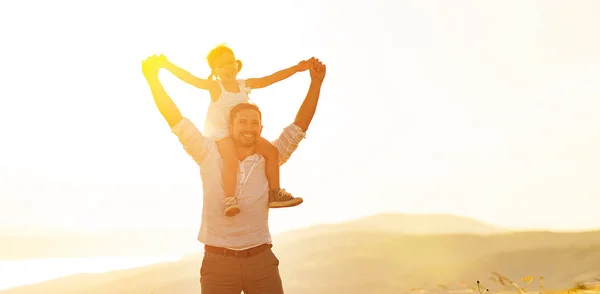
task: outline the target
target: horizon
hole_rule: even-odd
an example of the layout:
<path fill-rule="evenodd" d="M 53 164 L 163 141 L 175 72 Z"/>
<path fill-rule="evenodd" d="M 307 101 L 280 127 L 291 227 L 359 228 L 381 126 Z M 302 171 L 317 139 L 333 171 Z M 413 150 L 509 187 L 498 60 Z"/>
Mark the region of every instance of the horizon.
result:
<path fill-rule="evenodd" d="M 557 233 L 570 233 L 591 232 L 600 231 L 600 227 L 595 228 L 573 229 L 532 228 L 514 227 L 504 227 L 477 219 L 454 214 L 434 213 L 409 213 L 381 212 L 379 213 L 362 216 L 344 220 L 318 223 L 311 224 L 278 231 L 271 230 L 271 235 L 274 237 L 284 234 L 298 231 L 309 230 L 315 228 L 328 226 L 343 225 L 349 224 L 376 217 L 389 216 L 399 216 L 438 217 L 453 217 L 474 222 L 500 230 L 492 234 L 544 232 Z M 195 232 L 200 228 L 191 226 L 185 227 L 155 228 L 119 228 L 115 229 L 111 228 L 85 229 L 72 229 L 60 227 L 34 226 L 19 226 L 4 228 L 0 227 L 0 237 L 7 237 L 11 236 L 18 237 L 22 236 L 41 237 L 51 237 L 57 234 L 73 234 L 83 236 L 87 234 L 94 235 L 129 232 L 153 232 L 162 231 Z M 476 232 L 471 234 L 477 235 Z M 436 233 L 431 234 L 436 236 Z M 424 233 L 428 235 L 431 233 Z"/>

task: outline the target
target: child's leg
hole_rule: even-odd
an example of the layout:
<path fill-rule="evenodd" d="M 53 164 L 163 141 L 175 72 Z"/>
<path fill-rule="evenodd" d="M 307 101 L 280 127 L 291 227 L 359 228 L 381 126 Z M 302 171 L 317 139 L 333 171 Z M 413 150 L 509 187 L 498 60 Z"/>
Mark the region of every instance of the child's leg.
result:
<path fill-rule="evenodd" d="M 217 144 L 218 149 L 223 159 L 223 175 L 222 179 L 225 196 L 224 203 L 225 201 L 225 215 L 232 216 L 240 212 L 240 209 L 236 202 L 235 194 L 238 169 L 238 165 L 237 152 L 233 141 L 229 136 L 218 141 Z"/>
<path fill-rule="evenodd" d="M 280 188 L 280 177 L 279 154 L 279 150 L 269 141 L 261 137 L 257 146 L 256 151 L 264 157 L 265 157 L 266 163 L 265 171 L 269 184 L 269 205 L 271 208 L 275 208 L 295 206 L 303 202 L 303 198 L 295 198 L 289 193 L 283 189 Z"/>
<path fill-rule="evenodd" d="M 265 139 L 261 137 L 256 151 L 263 156 L 266 160 L 265 172 L 269 183 L 269 190 L 275 190 L 280 189 L 280 168 L 278 163 L 279 151 L 272 143 Z"/>

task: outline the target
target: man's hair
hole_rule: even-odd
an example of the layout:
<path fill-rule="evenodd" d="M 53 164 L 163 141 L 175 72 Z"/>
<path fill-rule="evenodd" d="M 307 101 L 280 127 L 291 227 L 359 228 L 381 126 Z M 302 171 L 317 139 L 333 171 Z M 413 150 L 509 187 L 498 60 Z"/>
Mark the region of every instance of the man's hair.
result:
<path fill-rule="evenodd" d="M 236 116 L 240 111 L 249 109 L 257 111 L 259 114 L 259 118 L 262 122 L 262 114 L 258 107 L 254 104 L 248 103 L 239 103 L 231 109 L 230 114 L 230 125 L 233 125 Z"/>

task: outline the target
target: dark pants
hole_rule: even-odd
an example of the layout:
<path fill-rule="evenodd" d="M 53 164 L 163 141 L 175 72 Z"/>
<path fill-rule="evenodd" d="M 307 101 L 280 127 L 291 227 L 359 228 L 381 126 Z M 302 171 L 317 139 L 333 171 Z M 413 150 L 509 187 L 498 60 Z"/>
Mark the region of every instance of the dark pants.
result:
<path fill-rule="evenodd" d="M 243 291 L 246 294 L 283 294 L 283 287 L 278 268 L 279 261 L 272 251 L 270 245 L 267 248 L 253 255 L 247 256 L 234 256 L 230 254 L 205 251 L 200 273 L 201 294 L 239 294 Z"/>

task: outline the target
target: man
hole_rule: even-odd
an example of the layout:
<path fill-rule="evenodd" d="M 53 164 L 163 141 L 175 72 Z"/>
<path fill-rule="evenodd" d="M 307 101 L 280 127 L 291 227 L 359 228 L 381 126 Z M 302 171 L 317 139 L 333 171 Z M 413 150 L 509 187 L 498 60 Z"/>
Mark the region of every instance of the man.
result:
<path fill-rule="evenodd" d="M 268 226 L 268 184 L 265 172 L 265 159 L 253 151 L 262 130 L 262 119 L 260 110 L 253 104 L 239 104 L 231 110 L 230 131 L 235 141 L 240 165 L 237 188 L 238 204 L 244 209 L 234 217 L 228 217 L 223 214 L 222 160 L 215 142 L 204 136 L 187 118 L 183 117 L 179 110 L 162 86 L 158 78 L 158 56 L 153 56 L 142 62 L 142 70 L 150 87 L 156 104 L 160 112 L 179 139 L 184 149 L 199 166 L 203 185 L 203 206 L 201 227 L 197 239 L 205 245 L 205 253 L 200 272 L 200 283 L 203 294 L 238 294 L 243 291 L 247 294 L 267 293 L 272 294 L 283 294 L 283 288 L 278 268 L 279 261 L 272 251 L 271 237 Z M 314 59 L 310 69 L 311 82 L 307 95 L 300 108 L 293 123 L 284 129 L 282 133 L 273 143 L 279 149 L 279 165 L 284 164 L 303 139 L 315 113 L 326 68 L 318 59 Z"/>

